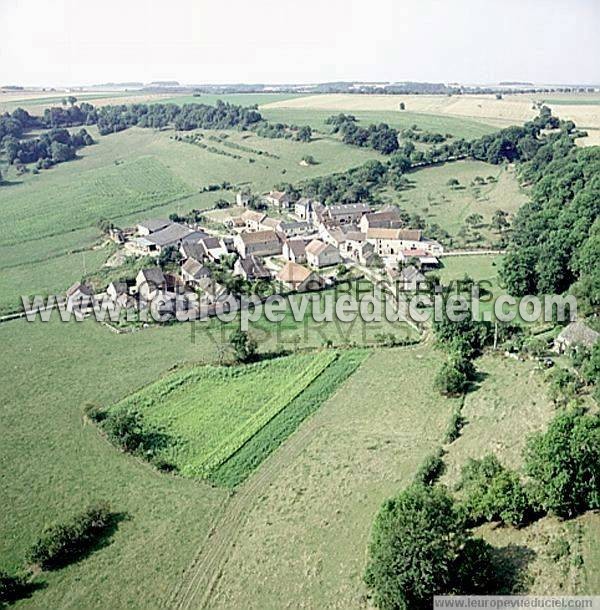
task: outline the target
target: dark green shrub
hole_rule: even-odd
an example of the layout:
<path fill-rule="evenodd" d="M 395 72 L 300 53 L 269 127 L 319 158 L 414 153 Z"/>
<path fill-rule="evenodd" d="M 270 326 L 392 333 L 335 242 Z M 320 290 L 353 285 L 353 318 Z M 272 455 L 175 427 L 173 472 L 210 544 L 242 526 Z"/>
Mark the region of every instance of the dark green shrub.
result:
<path fill-rule="evenodd" d="M 420 484 L 429 486 L 434 484 L 444 472 L 445 468 L 445 464 L 443 460 L 443 451 L 440 447 L 438 451 L 428 456 L 420 466 L 415 476 L 415 482 Z"/>
<path fill-rule="evenodd" d="M 456 509 L 451 498 L 443 488 L 416 485 L 405 490 L 396 497 L 385 502 L 378 514 L 374 523 L 369 551 L 369 558 L 364 579 L 372 594 L 375 605 L 382 610 L 428 610 L 432 607 L 432 596 L 462 592 L 489 591 L 487 580 L 491 570 L 487 565 L 489 554 L 481 552 L 487 545 L 473 541 L 465 527 L 464 520 Z M 475 582 L 462 579 L 471 577 L 473 573 L 477 574 Z"/>
<path fill-rule="evenodd" d="M 112 515 L 110 507 L 107 503 L 100 503 L 91 506 L 83 512 L 63 523 L 56 524 L 47 528 L 29 552 L 28 559 L 31 563 L 44 569 L 53 569 L 63 566 L 86 553 L 99 541 L 110 524 Z"/>
<path fill-rule="evenodd" d="M 600 508 L 600 417 L 596 415 L 586 415 L 580 412 L 561 413 L 553 419 L 546 432 L 533 435 L 529 440 L 525 454 L 525 471 L 533 479 L 535 498 L 544 509 L 563 517 L 571 517 L 584 511 Z"/>

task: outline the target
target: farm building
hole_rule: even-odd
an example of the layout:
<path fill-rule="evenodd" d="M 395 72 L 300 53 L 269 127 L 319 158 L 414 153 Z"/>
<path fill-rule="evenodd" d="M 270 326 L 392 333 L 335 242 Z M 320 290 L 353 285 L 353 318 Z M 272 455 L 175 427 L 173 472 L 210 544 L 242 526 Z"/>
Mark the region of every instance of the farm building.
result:
<path fill-rule="evenodd" d="M 184 260 L 191 259 L 201 262 L 203 261 L 207 253 L 201 243 L 191 242 L 184 242 L 181 246 L 179 250 L 181 255 Z"/>
<path fill-rule="evenodd" d="M 95 301 L 93 289 L 89 286 L 80 282 L 77 282 L 68 289 L 66 293 L 66 305 L 67 311 L 80 313 L 84 313 L 93 307 Z"/>
<path fill-rule="evenodd" d="M 206 237 L 205 233 L 199 231 L 195 231 L 184 225 L 177 223 L 171 223 L 166 227 L 149 235 L 146 239 L 155 245 L 156 251 L 160 252 L 164 249 L 172 246 L 178 248 L 186 241 L 196 242 Z"/>
<path fill-rule="evenodd" d="M 261 224 L 268 216 L 264 213 L 248 209 L 243 212 L 240 218 L 241 218 L 245 226 L 248 230 L 255 231 L 259 230 L 261 228 Z"/>
<path fill-rule="evenodd" d="M 136 225 L 138 235 L 143 236 L 147 236 L 153 233 L 161 230 L 173 223 L 167 219 L 158 218 L 156 219 L 152 219 L 141 222 Z"/>
<path fill-rule="evenodd" d="M 135 286 L 137 294 L 142 298 L 148 301 L 153 299 L 161 292 L 166 290 L 167 286 L 167 281 L 161 269 L 157 267 L 152 267 L 140 270 L 136 277 Z"/>
<path fill-rule="evenodd" d="M 301 264 L 306 262 L 306 247 L 310 240 L 299 238 L 292 239 L 286 240 L 283 245 L 283 256 L 286 260 Z"/>
<path fill-rule="evenodd" d="M 426 282 L 425 276 L 414 266 L 410 265 L 402 269 L 399 274 L 397 281 L 399 290 L 410 291 L 416 291 L 420 286 Z"/>
<path fill-rule="evenodd" d="M 238 275 L 249 281 L 258 280 L 269 280 L 271 276 L 270 272 L 264 265 L 260 259 L 253 255 L 246 258 L 238 258 L 234 265 L 234 275 Z"/>
<path fill-rule="evenodd" d="M 575 349 L 581 347 L 591 349 L 600 338 L 600 333 L 592 329 L 582 321 L 576 320 L 565 327 L 557 337 L 554 342 L 554 348 L 557 352 L 562 353 L 570 349 Z"/>
<path fill-rule="evenodd" d="M 200 240 L 200 244 L 204 250 L 205 256 L 212 261 L 217 262 L 224 256 L 228 254 L 228 250 L 222 239 L 213 236 L 209 236 Z"/>
<path fill-rule="evenodd" d="M 424 252 L 429 255 L 438 256 L 443 253 L 443 248 L 438 242 L 424 238 L 421 230 L 411 229 L 372 228 L 367 231 L 367 240 L 375 246 L 375 252 L 381 256 L 403 256 L 405 257 L 413 251 Z"/>
<path fill-rule="evenodd" d="M 279 272 L 276 279 L 287 288 L 301 292 L 308 290 L 315 290 L 323 287 L 324 284 L 323 279 L 314 272 L 307 268 L 294 262 L 288 261 Z"/>
<path fill-rule="evenodd" d="M 341 224 L 358 223 L 363 215 L 371 211 L 370 205 L 363 203 L 356 203 L 354 204 L 347 204 L 327 206 L 324 216 L 328 217 L 332 221 L 337 224 Z"/>
<path fill-rule="evenodd" d="M 359 225 L 361 231 L 365 233 L 370 229 L 377 228 L 401 228 L 403 224 L 399 212 L 397 208 L 393 208 L 387 210 L 364 214 L 360 220 Z"/>
<path fill-rule="evenodd" d="M 271 191 L 267 196 L 266 194 L 265 199 L 268 204 L 273 206 L 280 210 L 285 210 L 289 209 L 291 204 L 289 196 L 285 192 L 277 191 Z"/>
<path fill-rule="evenodd" d="M 211 273 L 209 269 L 200 262 L 192 258 L 188 258 L 181 267 L 181 275 L 184 281 L 191 285 L 197 284 L 199 280 L 210 276 Z"/>
<path fill-rule="evenodd" d="M 306 260 L 309 265 L 316 268 L 324 267 L 341 263 L 342 260 L 338 249 L 331 245 L 319 240 L 313 239 L 306 247 Z"/>
<path fill-rule="evenodd" d="M 251 255 L 266 256 L 280 254 L 282 250 L 281 242 L 274 230 L 267 230 L 265 231 L 259 231 L 251 233 L 242 233 L 236 236 L 234 240 L 235 247 L 241 257 L 246 258 Z"/>

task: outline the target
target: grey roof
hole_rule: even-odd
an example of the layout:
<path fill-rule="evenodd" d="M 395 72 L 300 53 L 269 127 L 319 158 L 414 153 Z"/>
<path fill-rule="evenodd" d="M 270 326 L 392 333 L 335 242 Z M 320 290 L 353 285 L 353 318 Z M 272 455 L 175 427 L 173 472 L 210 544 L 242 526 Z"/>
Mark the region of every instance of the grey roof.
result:
<path fill-rule="evenodd" d="M 92 296 L 93 292 L 92 288 L 89 286 L 80 282 L 77 282 L 70 287 L 67 291 L 67 297 L 70 297 L 76 293 L 80 292 L 85 295 Z"/>
<path fill-rule="evenodd" d="M 137 223 L 137 225 L 145 228 L 151 233 L 162 229 L 172 224 L 172 221 L 162 218 L 158 218 L 154 219 L 151 219 Z"/>
<path fill-rule="evenodd" d="M 562 341 L 570 345 L 583 345 L 587 347 L 593 347 L 600 337 L 600 333 L 592 329 L 582 321 L 576 320 L 565 327 L 557 337 L 557 341 Z"/>
<path fill-rule="evenodd" d="M 270 273 L 267 268 L 263 265 L 262 261 L 254 255 L 251 255 L 247 257 L 238 259 L 238 263 L 243 270 L 245 275 L 250 278 L 270 278 Z"/>
<path fill-rule="evenodd" d="M 219 238 L 213 236 L 209 236 L 204 238 L 200 240 L 200 242 L 206 251 L 222 247 Z"/>
<path fill-rule="evenodd" d="M 126 281 L 114 281 L 109 284 L 109 287 L 113 285 L 116 295 L 125 294 L 128 292 L 128 285 Z"/>
<path fill-rule="evenodd" d="M 300 256 L 304 256 L 306 251 L 306 247 L 310 240 L 306 239 L 291 239 L 286 242 L 289 249 L 296 257 Z"/>
<path fill-rule="evenodd" d="M 160 286 L 166 283 L 166 279 L 161 269 L 156 267 L 142 269 L 140 272 L 144 278 L 144 280 L 148 283 L 154 284 L 156 286 Z"/>
<path fill-rule="evenodd" d="M 162 229 L 150 234 L 147 238 L 149 241 L 159 246 L 167 246 L 176 244 L 180 242 L 185 238 L 194 232 L 187 226 L 177 223 L 173 223 Z"/>
<path fill-rule="evenodd" d="M 414 266 L 410 265 L 410 266 L 403 268 L 400 274 L 400 278 L 404 281 L 414 282 L 412 281 L 422 282 L 426 280 L 425 276 Z"/>
<path fill-rule="evenodd" d="M 368 213 L 371 209 L 369 205 L 364 203 L 357 203 L 353 204 L 332 205 L 327 208 L 330 216 L 345 215 L 352 213 Z"/>
<path fill-rule="evenodd" d="M 182 256 L 185 258 L 191 258 L 201 262 L 205 256 L 205 251 L 201 244 L 196 242 L 189 242 L 185 241 L 180 248 Z"/>
<path fill-rule="evenodd" d="M 188 258 L 182 266 L 182 270 L 187 274 L 191 276 L 195 279 L 198 279 L 202 277 L 208 277 L 210 274 L 210 270 L 206 267 L 196 260 L 192 258 Z"/>

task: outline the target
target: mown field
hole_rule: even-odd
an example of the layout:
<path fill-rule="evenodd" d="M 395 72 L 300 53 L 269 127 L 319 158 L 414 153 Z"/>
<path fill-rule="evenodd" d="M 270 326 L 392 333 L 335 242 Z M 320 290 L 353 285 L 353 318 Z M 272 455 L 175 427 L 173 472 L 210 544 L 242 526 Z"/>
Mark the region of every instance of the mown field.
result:
<path fill-rule="evenodd" d="M 441 400 L 433 389 L 431 372 L 440 364 L 443 355 L 419 346 L 374 352 L 347 382 L 311 419 L 311 434 L 292 457 L 286 458 L 284 447 L 264 464 L 277 472 L 256 503 L 240 519 L 235 536 L 229 543 L 221 578 L 207 606 L 213 608 L 280 608 L 290 599 L 305 608 L 363 608 L 365 603 L 362 581 L 366 547 L 373 518 L 382 501 L 410 482 L 419 463 L 442 439 L 447 420 L 456 402 Z M 198 605 L 198 598 L 190 599 L 190 608 Z M 285 460 L 286 468 L 277 468 L 280 459 Z"/>
<path fill-rule="evenodd" d="M 349 112 L 370 111 L 420 114 L 424 117 L 448 117 L 459 118 L 490 126 L 499 127 L 522 123 L 535 117 L 537 112 L 536 104 L 541 102 L 548 103 L 556 115 L 563 119 L 573 120 L 581 129 L 590 130 L 590 137 L 580 141 L 581 145 L 593 145 L 597 143 L 598 131 L 600 127 L 600 113 L 597 94 L 516 94 L 504 95 L 502 99 L 496 99 L 496 95 L 401 95 L 323 94 L 325 95 L 311 95 L 269 104 L 265 109 L 324 110 L 331 114 L 335 112 Z M 405 103 L 406 111 L 399 111 L 400 100 Z"/>
<path fill-rule="evenodd" d="M 509 222 L 519 208 L 527 201 L 527 195 L 521 188 L 515 175 L 514 166 L 496 166 L 475 160 L 465 160 L 417 170 L 408 174 L 409 184 L 407 188 L 399 193 L 395 191 L 387 191 L 384 196 L 387 201 L 398 205 L 410 213 L 416 213 L 430 224 L 437 224 L 448 232 L 452 239 L 451 246 L 455 247 L 491 245 L 499 239 L 498 232 L 489 226 L 495 211 L 501 209 L 510 214 Z M 471 229 L 469 236 L 459 235 L 467 217 L 473 214 L 478 214 L 482 216 L 481 224 Z M 447 185 L 450 179 L 459 180 L 460 186 Z M 485 184 L 479 185 L 474 182 L 477 177 L 484 178 Z M 475 239 L 475 233 L 479 233 L 479 239 Z"/>
<path fill-rule="evenodd" d="M 356 110 L 351 112 L 359 121 L 362 126 L 384 122 L 399 130 L 406 129 L 416 125 L 423 130 L 451 135 L 458 138 L 473 139 L 494 131 L 495 127 L 469 119 L 450 116 L 428 115 L 406 111 L 402 111 L 392 110 Z M 283 107 L 284 101 L 281 108 L 278 104 L 268 104 L 260 107 L 261 114 L 269 121 L 301 125 L 308 124 L 314 129 L 324 133 L 330 133 L 331 127 L 324 121 L 333 114 L 338 114 L 341 110 L 326 110 L 315 108 L 289 107 Z"/>

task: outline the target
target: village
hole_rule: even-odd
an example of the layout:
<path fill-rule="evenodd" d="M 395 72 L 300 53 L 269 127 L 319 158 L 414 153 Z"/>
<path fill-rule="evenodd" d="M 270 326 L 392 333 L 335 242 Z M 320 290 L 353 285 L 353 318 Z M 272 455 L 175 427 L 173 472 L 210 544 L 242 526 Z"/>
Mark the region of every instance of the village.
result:
<path fill-rule="evenodd" d="M 293 203 L 285 192 L 272 191 L 261 197 L 261 210 L 249 207 L 251 196 L 243 191 L 236 195 L 236 205 L 222 220 L 220 228 L 208 228 L 201 223 L 187 223 L 161 218 L 148 219 L 129 229 L 111 229 L 110 235 L 126 256 L 157 260 L 156 264 L 142 268 L 134 277 L 111 282 L 103 293 L 96 293 L 91 285 L 78 281 L 67 292 L 67 309 L 85 314 L 100 300 L 126 310 L 144 311 L 154 302 L 159 302 L 159 311 L 167 319 L 177 311 L 186 310 L 188 320 L 213 315 L 233 303 L 231 283 L 223 277 L 236 278 L 247 286 L 257 282 L 268 283 L 276 294 L 321 290 L 333 285 L 340 276 L 352 273 L 358 276 L 384 280 L 395 290 L 414 291 L 425 282 L 425 271 L 436 268 L 444 252 L 441 244 L 425 236 L 422 230 L 405 227 L 396 206 L 387 206 L 374 210 L 365 203 L 326 206 L 309 198 L 301 198 Z M 175 262 L 163 269 L 158 262 L 167 252 Z"/>

